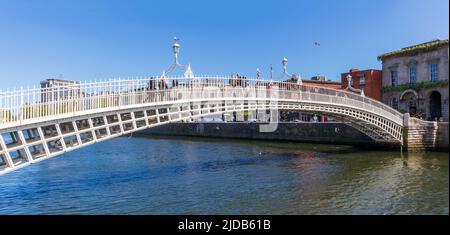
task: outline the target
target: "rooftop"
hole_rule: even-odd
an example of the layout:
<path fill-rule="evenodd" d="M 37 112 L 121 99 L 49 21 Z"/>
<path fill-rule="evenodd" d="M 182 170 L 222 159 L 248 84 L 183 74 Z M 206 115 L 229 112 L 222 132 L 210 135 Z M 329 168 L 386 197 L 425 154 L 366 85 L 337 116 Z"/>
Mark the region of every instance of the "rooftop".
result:
<path fill-rule="evenodd" d="M 325 84 L 341 84 L 340 82 L 328 80 L 324 81 L 318 80 L 302 80 L 302 82 L 310 83 Z"/>
<path fill-rule="evenodd" d="M 48 83 L 52 81 L 57 82 L 66 83 L 70 83 L 75 84 L 80 82 L 69 80 L 60 79 L 50 78 L 51 79 L 47 79 L 43 81 L 41 81 L 41 85 L 43 83 Z"/>
<path fill-rule="evenodd" d="M 375 71 L 382 71 L 378 69 L 367 69 L 361 70 L 353 68 L 351 69 L 347 72 L 341 73 L 341 75 L 351 74 L 355 74 L 368 72 Z"/>
<path fill-rule="evenodd" d="M 378 60 L 384 60 L 384 59 L 396 56 L 409 56 L 416 55 L 420 53 L 431 51 L 441 47 L 449 44 L 449 40 L 448 39 L 442 40 L 437 39 L 431 41 L 403 48 L 399 50 L 394 51 L 382 54 L 378 56 Z"/>

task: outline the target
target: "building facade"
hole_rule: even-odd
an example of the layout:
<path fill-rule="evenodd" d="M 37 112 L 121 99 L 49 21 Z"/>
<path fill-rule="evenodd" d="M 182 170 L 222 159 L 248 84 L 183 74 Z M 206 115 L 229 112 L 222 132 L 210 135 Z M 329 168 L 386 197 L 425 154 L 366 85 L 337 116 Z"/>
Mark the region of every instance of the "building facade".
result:
<path fill-rule="evenodd" d="M 77 98 L 81 97 L 81 88 L 79 83 L 74 81 L 58 79 L 47 79 L 40 82 L 41 88 L 41 101 L 43 102 L 63 100 L 69 100 L 67 99 Z"/>
<path fill-rule="evenodd" d="M 362 90 L 365 96 L 372 98 L 381 102 L 382 98 L 381 92 L 382 82 L 382 71 L 373 69 L 364 70 L 360 70 L 352 68 L 346 73 L 341 73 L 341 89 L 348 89 L 347 75 L 351 75 L 352 79 L 351 80 L 352 84 L 351 85 L 353 88 Z"/>
<path fill-rule="evenodd" d="M 283 112 L 281 116 L 281 121 L 292 121 L 313 122 L 324 122 L 335 121 L 335 119 L 333 118 L 321 115 L 314 114 L 312 113 L 298 112 L 296 113 L 291 113 L 285 116 L 284 117 Z M 310 80 L 302 80 L 302 85 L 323 87 L 333 89 L 341 89 L 341 83 L 335 81 L 327 80 L 325 76 L 321 75 L 318 75 L 313 77 L 312 76 Z"/>
<path fill-rule="evenodd" d="M 312 80 L 302 80 L 302 83 L 303 85 L 316 86 L 324 87 L 334 89 L 341 89 L 341 83 L 324 79 L 314 79 L 317 77 L 314 77 L 310 79 Z"/>
<path fill-rule="evenodd" d="M 410 113 L 411 116 L 427 120 L 449 121 L 449 87 L 448 83 L 449 77 L 449 47 L 448 40 L 436 40 L 408 47 L 395 51 L 383 54 L 377 58 L 382 61 L 382 101 L 387 104 L 403 113 Z"/>

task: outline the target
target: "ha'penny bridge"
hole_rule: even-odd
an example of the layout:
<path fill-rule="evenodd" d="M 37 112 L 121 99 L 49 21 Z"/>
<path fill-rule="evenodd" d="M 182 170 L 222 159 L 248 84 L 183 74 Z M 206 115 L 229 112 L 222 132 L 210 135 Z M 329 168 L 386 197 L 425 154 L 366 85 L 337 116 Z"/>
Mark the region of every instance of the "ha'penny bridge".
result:
<path fill-rule="evenodd" d="M 231 76 L 193 76 L 190 66 L 185 66 L 185 76 L 169 78 L 168 73 L 179 65 L 176 50 L 175 65 L 166 70 L 162 76 L 127 79 L 115 79 L 92 82 L 81 82 L 60 86 L 54 86 L 0 91 L 0 175 L 43 160 L 105 140 L 173 122 L 191 122 L 204 116 L 240 112 L 257 112 L 263 110 L 274 112 L 286 110 L 318 114 L 338 118 L 380 143 L 403 145 L 404 115 L 384 104 L 360 94 L 348 91 L 303 85 L 300 80 L 296 82 L 290 80 L 276 81 L 258 78 L 254 79 Z"/>
<path fill-rule="evenodd" d="M 320 114 L 340 118 L 378 142 L 402 143 L 403 115 L 378 101 L 350 92 L 303 85 L 287 82 L 275 82 L 259 79 L 238 80 L 233 78 L 205 76 L 189 78 L 167 78 L 163 77 L 134 79 L 111 80 L 78 84 L 61 87 L 26 89 L 2 92 L 0 99 L 0 154 L 4 164 L 0 174 L 79 148 L 105 140 L 144 129 L 172 122 L 191 121 L 197 118 L 213 114 L 265 110 L 292 110 Z"/>

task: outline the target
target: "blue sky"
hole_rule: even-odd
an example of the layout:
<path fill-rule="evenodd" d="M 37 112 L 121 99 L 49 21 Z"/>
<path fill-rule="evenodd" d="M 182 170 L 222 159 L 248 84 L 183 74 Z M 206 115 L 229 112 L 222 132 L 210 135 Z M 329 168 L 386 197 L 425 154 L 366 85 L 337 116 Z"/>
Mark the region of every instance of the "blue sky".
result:
<path fill-rule="evenodd" d="M 62 74 L 65 79 L 86 80 L 153 75 L 159 75 L 172 61 L 171 43 L 174 36 L 179 37 L 182 45 L 180 59 L 181 63 L 190 63 L 195 74 L 210 75 L 228 75 L 236 72 L 255 77 L 256 66 L 260 66 L 263 77 L 269 77 L 269 65 L 273 63 L 274 75 L 281 74 L 281 59 L 286 56 L 289 60 L 289 72 L 298 73 L 305 79 L 320 73 L 332 80 L 338 80 L 340 74 L 353 67 L 362 69 L 382 67 L 376 58 L 378 54 L 438 38 L 449 38 L 449 0 L 381 0 L 253 1 L 234 0 L 212 1 L 194 0 L 180 1 L 42 1 L 0 0 L 0 88 L 38 85 L 39 81 Z M 315 46 L 313 42 L 319 42 L 321 46 Z"/>

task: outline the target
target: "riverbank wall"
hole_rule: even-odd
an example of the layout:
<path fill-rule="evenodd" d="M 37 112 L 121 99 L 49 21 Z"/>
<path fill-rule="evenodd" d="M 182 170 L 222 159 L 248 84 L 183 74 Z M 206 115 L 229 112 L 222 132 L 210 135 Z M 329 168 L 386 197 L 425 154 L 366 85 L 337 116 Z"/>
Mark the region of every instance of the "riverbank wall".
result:
<path fill-rule="evenodd" d="M 350 126 L 341 122 L 313 123 L 314 122 L 302 123 L 279 123 L 274 132 L 261 132 L 260 127 L 268 124 L 256 123 L 218 123 L 172 123 L 151 128 L 138 132 L 137 135 L 157 135 L 180 136 L 210 137 L 219 138 L 249 139 L 264 140 L 274 140 L 313 143 L 324 143 L 329 144 L 352 145 L 371 148 L 379 145 L 364 134 Z M 398 146 L 386 146 L 390 148 L 400 147 Z"/>
<path fill-rule="evenodd" d="M 411 118 L 406 114 L 404 122 L 405 123 L 404 134 L 404 146 L 410 151 L 449 151 L 449 122 L 439 122 L 425 121 L 414 118 Z"/>

